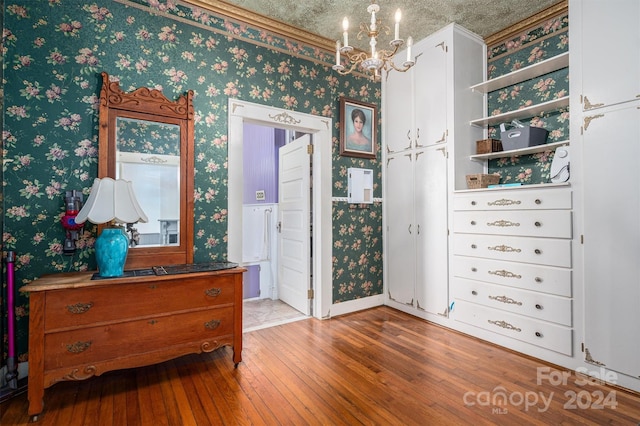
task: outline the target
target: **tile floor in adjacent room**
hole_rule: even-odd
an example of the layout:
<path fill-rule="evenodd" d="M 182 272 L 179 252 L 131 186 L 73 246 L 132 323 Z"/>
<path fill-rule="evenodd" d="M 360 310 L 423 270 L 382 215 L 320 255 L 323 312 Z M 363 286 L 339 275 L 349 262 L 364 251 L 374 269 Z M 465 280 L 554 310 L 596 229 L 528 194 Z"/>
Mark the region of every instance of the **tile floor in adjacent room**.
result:
<path fill-rule="evenodd" d="M 253 300 L 244 301 L 243 306 L 243 331 L 247 332 L 309 318 L 300 312 L 280 300 L 263 299 Z"/>

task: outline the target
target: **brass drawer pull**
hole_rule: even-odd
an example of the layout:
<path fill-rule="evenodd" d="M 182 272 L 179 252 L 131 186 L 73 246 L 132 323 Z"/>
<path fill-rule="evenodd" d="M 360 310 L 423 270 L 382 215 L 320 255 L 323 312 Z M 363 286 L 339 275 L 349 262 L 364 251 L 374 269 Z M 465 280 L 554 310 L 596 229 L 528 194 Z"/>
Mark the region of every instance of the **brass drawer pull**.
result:
<path fill-rule="evenodd" d="M 220 295 L 221 293 L 221 288 L 213 288 L 205 290 L 205 294 L 210 297 L 216 297 Z"/>
<path fill-rule="evenodd" d="M 542 254 L 542 251 L 540 249 L 536 249 L 535 248 L 534 253 L 538 255 Z"/>
<path fill-rule="evenodd" d="M 521 275 L 513 273 L 509 271 L 505 270 L 497 270 L 495 271 L 488 271 L 489 274 L 499 276 L 506 278 L 513 278 L 520 279 Z"/>
<path fill-rule="evenodd" d="M 221 323 L 221 320 L 213 320 L 206 322 L 204 325 L 206 329 L 213 330 L 219 327 Z"/>
<path fill-rule="evenodd" d="M 517 205 L 521 204 L 521 201 L 517 200 L 512 200 L 503 198 L 492 202 L 487 202 L 488 207 L 489 206 L 506 206 Z"/>
<path fill-rule="evenodd" d="M 535 336 L 540 338 L 543 337 L 542 333 L 538 332 L 535 332 Z"/>
<path fill-rule="evenodd" d="M 497 246 L 492 246 L 494 247 L 489 246 L 488 249 L 489 250 L 504 252 L 513 252 L 520 253 L 522 249 L 514 248 L 509 246 L 503 245 L 499 245 Z"/>
<path fill-rule="evenodd" d="M 93 302 L 88 302 L 90 303 L 79 303 L 72 305 L 67 305 L 67 310 L 72 314 L 81 314 L 86 312 L 93 307 Z"/>
<path fill-rule="evenodd" d="M 537 221 L 533 224 L 537 227 L 541 227 L 542 226 L 541 222 Z"/>
<path fill-rule="evenodd" d="M 472 295 L 476 296 L 478 294 L 477 291 L 473 290 L 471 292 Z"/>
<path fill-rule="evenodd" d="M 522 332 L 521 328 L 516 327 L 510 324 L 505 321 L 499 320 L 488 320 L 488 324 L 489 323 L 508 330 L 512 330 L 518 332 Z"/>
<path fill-rule="evenodd" d="M 510 227 L 519 227 L 520 223 L 510 221 L 506 220 L 497 220 L 493 222 L 487 222 L 487 226 Z"/>
<path fill-rule="evenodd" d="M 542 305 L 538 304 L 536 304 L 535 307 L 536 309 L 541 310 L 543 309 Z"/>
<path fill-rule="evenodd" d="M 477 247 L 476 244 L 471 244 L 471 248 L 474 249 L 478 248 Z"/>
<path fill-rule="evenodd" d="M 76 354 L 79 353 L 86 351 L 91 346 L 92 342 L 93 341 L 85 341 L 87 342 L 78 341 L 78 342 L 71 344 L 67 344 L 66 347 L 68 352 Z"/>
<path fill-rule="evenodd" d="M 534 203 L 535 201 L 535 205 L 536 204 L 538 205 L 542 203 L 543 202 L 539 199 L 535 199 Z"/>
<path fill-rule="evenodd" d="M 473 267 L 471 269 L 472 272 L 477 272 L 477 268 Z"/>
<path fill-rule="evenodd" d="M 473 220 L 469 223 L 472 225 L 476 225 L 476 221 L 473 221 Z"/>
<path fill-rule="evenodd" d="M 471 201 L 471 205 L 474 206 L 476 205 L 476 201 Z"/>
<path fill-rule="evenodd" d="M 542 283 L 543 279 L 539 277 L 535 277 L 534 281 L 537 283 Z"/>
<path fill-rule="evenodd" d="M 509 297 L 502 295 L 504 296 L 488 296 L 490 300 L 494 300 L 507 304 L 512 304 L 520 306 L 522 305 L 522 302 L 516 301 L 516 300 Z"/>

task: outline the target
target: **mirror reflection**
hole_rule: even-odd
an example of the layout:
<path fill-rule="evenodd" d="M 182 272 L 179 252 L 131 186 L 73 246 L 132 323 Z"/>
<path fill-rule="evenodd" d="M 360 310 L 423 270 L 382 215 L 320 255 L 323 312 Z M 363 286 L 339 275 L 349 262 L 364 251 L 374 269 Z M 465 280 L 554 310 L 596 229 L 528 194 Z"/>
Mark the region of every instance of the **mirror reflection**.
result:
<path fill-rule="evenodd" d="M 180 125 L 119 117 L 116 120 L 116 177 L 132 181 L 138 201 L 148 217 L 148 222 L 135 224 L 135 238 L 134 243 L 138 246 L 168 246 L 180 244 L 180 193 Z"/>

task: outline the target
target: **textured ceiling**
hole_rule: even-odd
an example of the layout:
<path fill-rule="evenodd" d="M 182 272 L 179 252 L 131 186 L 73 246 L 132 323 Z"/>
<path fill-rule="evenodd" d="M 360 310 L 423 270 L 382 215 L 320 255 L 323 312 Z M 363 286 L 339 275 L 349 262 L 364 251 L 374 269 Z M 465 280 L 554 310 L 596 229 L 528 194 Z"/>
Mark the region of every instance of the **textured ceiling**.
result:
<path fill-rule="evenodd" d="M 400 38 L 406 39 L 410 35 L 417 41 L 454 22 L 483 37 L 487 37 L 539 12 L 544 9 L 559 2 L 559 0 L 377 0 L 380 7 L 379 18 L 393 31 L 393 19 L 396 9 L 400 8 L 403 14 L 400 26 Z M 366 10 L 371 0 L 225 0 L 225 2 L 277 20 L 331 40 L 341 39 L 341 25 L 343 17 L 347 16 L 351 22 L 350 41 L 358 48 L 367 48 L 367 41 L 356 41 L 356 29 L 360 22 L 368 23 L 370 18 Z M 380 40 L 390 40 L 393 34 L 380 36 Z M 200 0 L 205 3 L 218 3 L 213 0 Z"/>

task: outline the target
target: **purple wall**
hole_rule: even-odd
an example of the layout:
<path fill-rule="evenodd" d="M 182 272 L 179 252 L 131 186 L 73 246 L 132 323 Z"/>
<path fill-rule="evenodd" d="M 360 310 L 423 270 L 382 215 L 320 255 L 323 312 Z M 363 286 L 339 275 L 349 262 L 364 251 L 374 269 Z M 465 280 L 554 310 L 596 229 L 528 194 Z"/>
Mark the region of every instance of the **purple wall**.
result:
<path fill-rule="evenodd" d="M 243 159 L 244 175 L 243 204 L 278 203 L 278 181 L 277 177 L 278 161 L 278 148 L 285 144 L 285 131 L 252 124 L 244 124 Z M 265 190 L 265 200 L 257 201 L 255 193 L 259 190 Z"/>

